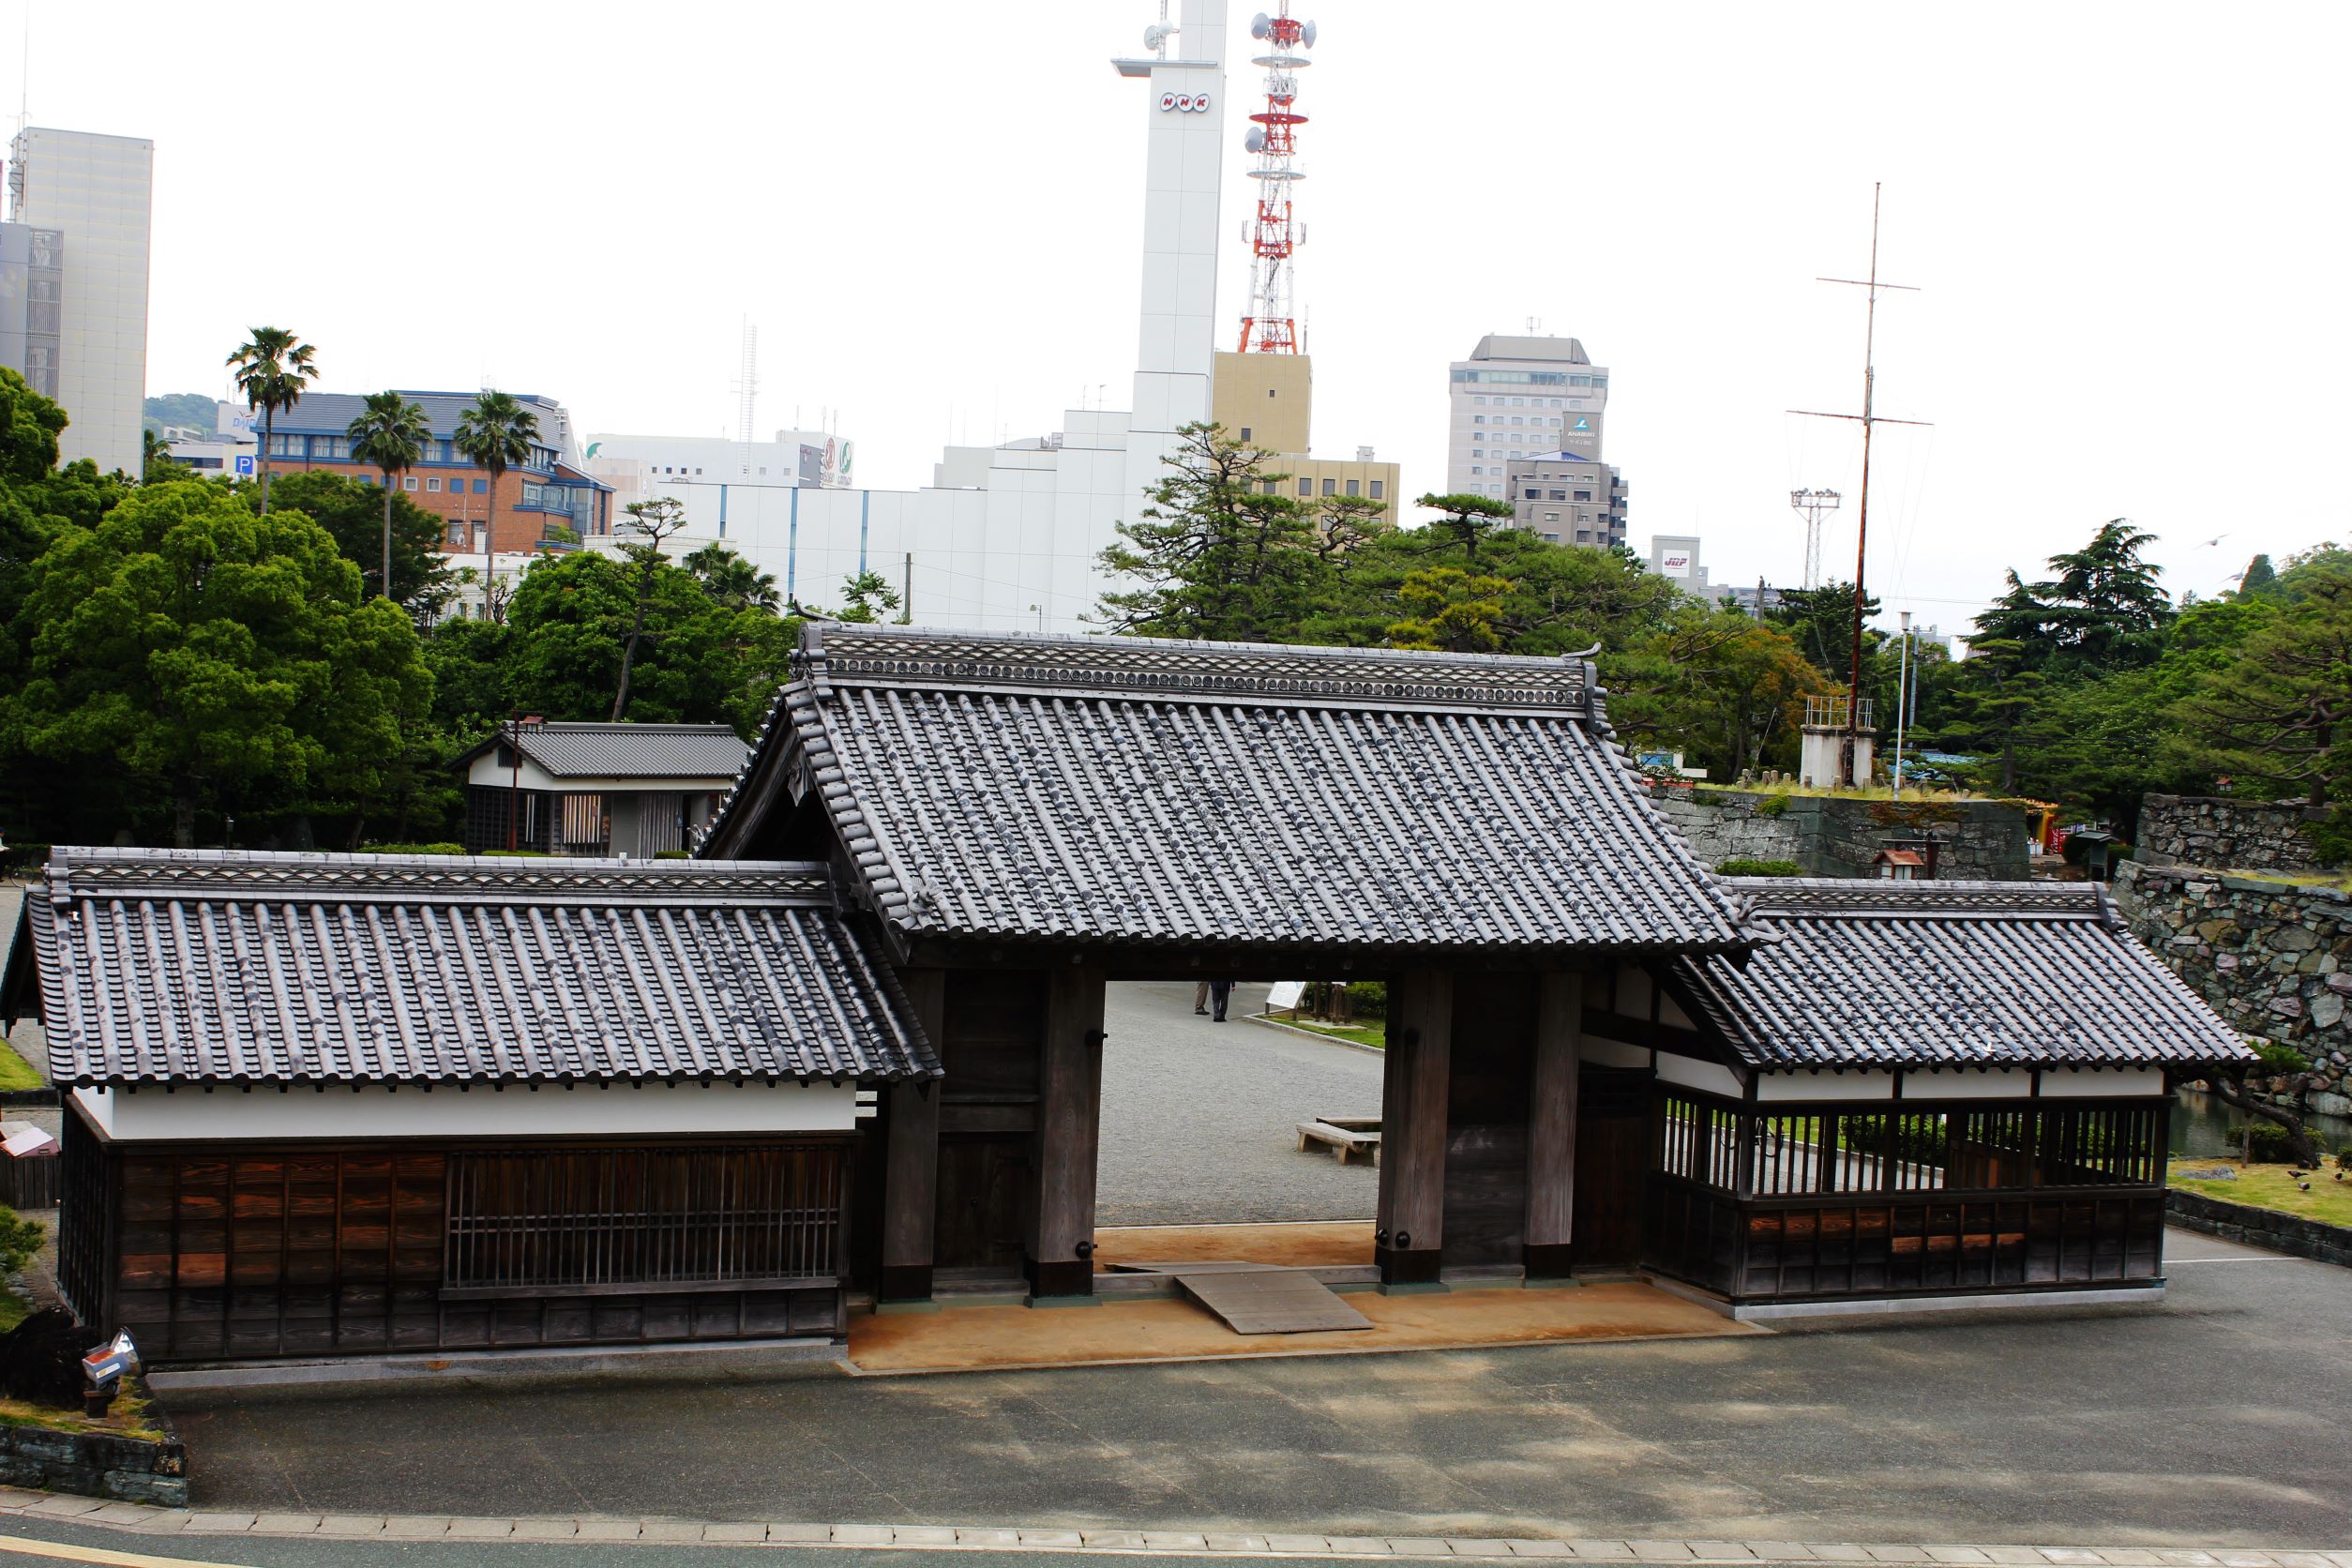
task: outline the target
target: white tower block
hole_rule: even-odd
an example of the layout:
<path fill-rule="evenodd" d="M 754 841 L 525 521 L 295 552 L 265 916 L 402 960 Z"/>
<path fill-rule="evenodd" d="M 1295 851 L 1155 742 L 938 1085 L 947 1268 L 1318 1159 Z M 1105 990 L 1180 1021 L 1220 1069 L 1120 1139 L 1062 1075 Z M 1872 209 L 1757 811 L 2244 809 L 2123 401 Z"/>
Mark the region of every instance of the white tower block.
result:
<path fill-rule="evenodd" d="M 1123 74 L 1146 78 L 1147 159 L 1138 352 L 1129 430 L 1128 495 L 1138 497 L 1162 477 L 1162 458 L 1175 448 L 1177 429 L 1209 419 L 1216 324 L 1215 298 L 1222 167 L 1227 157 L 1226 0 L 1182 0 L 1178 30 L 1168 42 L 1165 56 L 1117 61 Z"/>

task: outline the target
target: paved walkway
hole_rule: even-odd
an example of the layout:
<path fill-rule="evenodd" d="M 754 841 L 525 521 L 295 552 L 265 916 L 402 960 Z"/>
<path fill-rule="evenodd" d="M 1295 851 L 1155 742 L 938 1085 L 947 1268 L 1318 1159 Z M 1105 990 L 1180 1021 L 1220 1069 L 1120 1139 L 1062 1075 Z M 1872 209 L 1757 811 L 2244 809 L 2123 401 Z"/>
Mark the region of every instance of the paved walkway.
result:
<path fill-rule="evenodd" d="M 1097 1221 L 1116 1225 L 1368 1218 L 1375 1213 L 1379 1175 L 1367 1161 L 1340 1167 L 1329 1150 L 1296 1151 L 1295 1123 L 1320 1115 L 1379 1115 L 1382 1063 L 1379 1055 L 1244 1021 L 1244 1015 L 1262 1007 L 1265 985 L 1237 987 L 1227 1024 L 1193 1015 L 1190 984 L 1130 983 L 1110 986 L 1107 1004 Z"/>
<path fill-rule="evenodd" d="M 769 1521 L 705 1523 L 671 1516 L 629 1518 L 550 1515 L 514 1517 L 162 1510 L 0 1487 L 0 1517 L 106 1528 L 121 1536 L 172 1536 L 180 1553 L 201 1547 L 208 1557 L 238 1551 L 263 1541 L 303 1540 L 322 1546 L 377 1543 L 413 1548 L 425 1543 L 682 1545 L 822 1549 L 846 1557 L 880 1549 L 1049 1555 L 1291 1560 L 1520 1560 L 1619 1564 L 1626 1568 L 1847 1564 L 1947 1565 L 1951 1568 L 2352 1568 L 2352 1552 L 2266 1548 L 2160 1548 L 1828 1542 L 1390 1535 L 848 1524 L 828 1526 Z"/>
<path fill-rule="evenodd" d="M 2344 1547 L 2352 1538 L 2342 1436 L 2352 1388 L 2352 1272 L 2173 1231 L 2167 1304 L 1924 1315 L 1708 1340 L 880 1379 L 850 1378 L 825 1366 L 172 1395 L 199 1506 L 263 1512 L 617 1516 L 681 1513 L 711 1520 L 1460 1538 L 2011 1543 Z"/>

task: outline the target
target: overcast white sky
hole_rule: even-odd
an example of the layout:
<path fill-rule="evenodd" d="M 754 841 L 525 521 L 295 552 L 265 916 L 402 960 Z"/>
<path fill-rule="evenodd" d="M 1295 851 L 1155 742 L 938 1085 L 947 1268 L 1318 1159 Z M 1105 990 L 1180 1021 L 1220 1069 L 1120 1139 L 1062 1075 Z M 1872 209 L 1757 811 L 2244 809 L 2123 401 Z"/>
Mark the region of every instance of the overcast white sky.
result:
<path fill-rule="evenodd" d="M 1703 5 L 1304 0 L 1321 35 L 1306 83 L 1300 299 L 1310 314 L 1319 454 L 1370 445 L 1402 463 L 1408 494 L 1442 486 L 1446 366 L 1490 330 L 1573 333 L 1613 375 L 1606 453 L 1632 487 L 1631 535 L 1697 532 L 1716 580 L 1797 580 L 1802 538 L 1787 492 L 1802 485 L 1847 491 L 1824 552 L 1850 576 L 1857 444 L 1849 430 L 1784 413 L 1859 403 L 1860 294 L 1812 281 L 1866 267 L 1871 182 L 1886 182 L 1882 275 L 1922 288 L 1880 308 L 1878 412 L 1935 424 L 1879 432 L 1871 583 L 1949 630 L 2020 567 L 2123 515 L 2154 531 L 2173 587 L 2212 594 L 2258 549 L 2279 555 L 2352 532 L 2342 453 L 2352 413 L 2346 278 L 2352 6 L 2331 5 Z M 319 345 L 325 390 L 504 386 L 559 397 L 589 430 L 727 434 L 742 318 L 759 324 L 763 430 L 834 409 L 869 486 L 923 484 L 942 440 L 1039 433 L 1082 397 L 1124 407 L 1134 361 L 1144 107 L 1107 60 L 1137 50 L 1152 0 L 617 5 L 414 0 L 393 11 L 252 0 L 191 29 L 186 7 L 87 0 L 32 12 L 30 111 L 35 123 L 153 138 L 157 171 L 149 391 L 216 391 L 223 355 L 257 323 L 289 326 Z M 1254 88 L 1242 31 L 1259 0 L 1234 0 L 1233 104 Z M 1244 254 L 1237 234 L 1218 308 L 1239 323 Z M 1237 232 L 1244 200 L 1239 115 L 1225 202 Z"/>

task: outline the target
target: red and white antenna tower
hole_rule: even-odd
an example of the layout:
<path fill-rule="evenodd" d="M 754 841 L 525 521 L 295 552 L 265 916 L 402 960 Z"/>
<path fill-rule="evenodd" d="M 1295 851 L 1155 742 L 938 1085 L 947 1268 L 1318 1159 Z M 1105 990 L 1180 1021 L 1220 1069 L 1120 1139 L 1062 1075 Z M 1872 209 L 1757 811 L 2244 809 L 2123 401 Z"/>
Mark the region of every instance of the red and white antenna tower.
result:
<path fill-rule="evenodd" d="M 1314 47 L 1317 24 L 1291 19 L 1289 0 L 1281 0 L 1275 14 L 1258 13 L 1251 23 L 1251 37 L 1270 46 L 1267 53 L 1253 57 L 1253 63 L 1267 68 L 1265 111 L 1253 114 L 1244 145 L 1258 159 L 1249 176 L 1259 182 L 1255 219 L 1244 230 L 1254 254 L 1249 309 L 1243 323 L 1239 352 L 1297 354 L 1301 348 L 1291 308 L 1291 255 L 1304 238 L 1304 225 L 1293 223 L 1292 187 L 1304 174 L 1293 166 L 1299 128 L 1307 117 L 1295 112 L 1299 71 L 1312 63 L 1301 51 Z"/>

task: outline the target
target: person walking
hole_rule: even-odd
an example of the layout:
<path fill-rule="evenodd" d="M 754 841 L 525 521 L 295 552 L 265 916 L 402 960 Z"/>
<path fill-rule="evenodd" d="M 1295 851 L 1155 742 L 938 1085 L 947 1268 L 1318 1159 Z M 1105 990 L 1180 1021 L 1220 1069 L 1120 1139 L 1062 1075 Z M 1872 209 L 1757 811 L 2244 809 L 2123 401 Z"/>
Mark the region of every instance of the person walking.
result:
<path fill-rule="evenodd" d="M 1202 978 L 1196 987 L 1194 1013 L 1199 1016 L 1207 1016 L 1209 1012 L 1208 1004 L 1212 988 L 1212 982 Z"/>
<path fill-rule="evenodd" d="M 1214 1022 L 1226 1022 L 1229 1002 L 1234 982 L 1229 978 L 1209 982 L 1209 988 L 1214 1009 Z"/>

